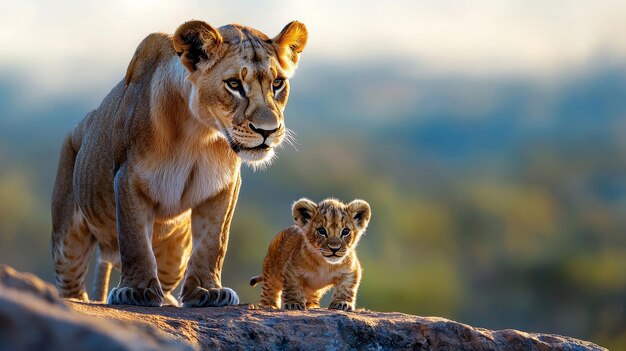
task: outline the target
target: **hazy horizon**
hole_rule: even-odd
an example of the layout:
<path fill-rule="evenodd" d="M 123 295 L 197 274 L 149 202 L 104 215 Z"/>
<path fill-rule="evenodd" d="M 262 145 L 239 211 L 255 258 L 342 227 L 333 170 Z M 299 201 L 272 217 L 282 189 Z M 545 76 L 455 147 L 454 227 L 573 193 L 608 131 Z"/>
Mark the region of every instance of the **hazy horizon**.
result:
<path fill-rule="evenodd" d="M 264 2 L 244 1 L 213 5 L 198 1 L 113 1 L 102 3 L 75 0 L 58 2 L 34 0 L 15 2 L 4 1 L 0 5 L 0 74 L 4 77 L 14 75 L 26 80 L 33 100 L 47 96 L 57 97 L 67 92 L 104 91 L 121 77 L 136 46 L 150 32 L 172 33 L 180 23 L 192 19 L 200 19 L 217 26 L 238 22 L 259 29 L 271 37 L 275 35 L 291 20 L 299 20 L 307 25 L 310 33 L 309 43 L 303 56 L 303 70 L 312 64 L 367 65 L 375 63 L 399 64 L 407 76 L 423 74 L 453 74 L 463 76 L 533 76 L 537 78 L 564 75 L 571 71 L 583 70 L 589 65 L 626 61 L 626 41 L 619 39 L 626 30 L 626 3 L 615 1 L 553 1 L 549 2 L 455 1 L 393 1 L 389 2 L 359 1 L 338 2 L 324 1 L 312 3 L 275 1 Z"/>

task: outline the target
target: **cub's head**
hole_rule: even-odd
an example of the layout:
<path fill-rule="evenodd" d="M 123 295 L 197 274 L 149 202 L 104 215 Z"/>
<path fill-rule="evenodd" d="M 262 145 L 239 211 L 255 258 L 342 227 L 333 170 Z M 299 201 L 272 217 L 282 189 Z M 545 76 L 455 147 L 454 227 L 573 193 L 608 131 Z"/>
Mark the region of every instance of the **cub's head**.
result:
<path fill-rule="evenodd" d="M 294 73 L 301 53 L 307 42 L 307 31 L 304 25 L 296 21 L 290 23 L 273 39 L 254 29 L 236 24 L 221 27 L 217 29 L 202 21 L 189 21 L 180 26 L 172 37 L 172 42 L 181 62 L 189 72 L 187 80 L 192 84 L 190 107 L 195 117 L 205 124 L 220 131 L 235 152 L 246 162 L 253 164 L 260 164 L 272 158 L 275 149 L 284 140 L 286 131 L 283 114 L 289 95 L 289 80 Z"/>
<path fill-rule="evenodd" d="M 303 198 L 293 204 L 292 213 L 295 223 L 303 229 L 306 244 L 314 253 L 323 256 L 328 262 L 336 264 L 341 262 L 351 250 L 355 248 L 361 236 L 366 229 L 371 216 L 370 204 L 362 200 L 354 200 L 347 205 L 335 199 L 326 199 L 318 204 Z"/>

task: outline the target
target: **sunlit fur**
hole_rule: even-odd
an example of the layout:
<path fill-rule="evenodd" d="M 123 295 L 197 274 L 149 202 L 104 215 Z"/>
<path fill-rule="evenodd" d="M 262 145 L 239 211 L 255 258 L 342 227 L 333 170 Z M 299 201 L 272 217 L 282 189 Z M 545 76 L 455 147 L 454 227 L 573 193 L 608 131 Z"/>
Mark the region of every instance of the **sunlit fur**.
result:
<path fill-rule="evenodd" d="M 282 307 L 286 309 L 299 309 L 319 307 L 319 301 L 326 291 L 334 287 L 330 309 L 351 310 L 355 308 L 356 297 L 361 275 L 361 269 L 355 249 L 369 222 L 371 215 L 369 203 L 357 199 L 347 205 L 335 199 L 327 199 L 317 204 L 307 199 L 301 199 L 292 206 L 292 214 L 296 224 L 280 232 L 272 241 L 263 264 L 263 273 L 261 277 L 252 277 L 251 286 L 263 281 L 260 305 L 275 308 Z"/>
<path fill-rule="evenodd" d="M 112 90 L 97 109 L 91 112 L 67 135 L 62 148 L 52 202 L 52 251 L 58 288 L 63 297 L 87 298 L 84 282 L 91 254 L 96 246 L 99 250 L 95 299 L 105 299 L 111 268 L 121 269 L 120 284 L 109 293 L 108 303 L 158 306 L 166 300 L 174 305 L 179 303 L 170 293 L 183 281 L 180 299 L 184 306 L 220 306 L 238 303 L 237 293 L 221 285 L 221 272 L 227 247 L 229 231 L 241 182 L 240 168 L 242 161 L 257 167 L 268 165 L 275 154 L 275 149 L 287 136 L 283 114 L 289 91 L 289 82 L 307 40 L 306 28 L 300 22 L 291 22 L 273 39 L 254 29 L 239 25 L 228 25 L 217 29 L 202 21 L 190 21 L 180 25 L 173 35 L 154 33 L 147 36 L 138 46 L 127 68 L 126 75 Z M 227 88 L 225 79 L 240 78 L 243 93 Z M 285 78 L 284 87 L 274 90 L 273 83 L 277 77 Z"/>
<path fill-rule="evenodd" d="M 219 130 L 231 147 L 243 161 L 257 168 L 273 158 L 275 148 L 281 144 L 287 133 L 283 113 L 289 94 L 289 80 L 296 69 L 299 55 L 307 41 L 306 29 L 299 23 L 293 22 L 273 40 L 261 33 L 251 28 L 238 25 L 225 26 L 207 36 L 203 50 L 209 58 L 188 65 L 193 67 L 188 78 L 192 85 L 190 108 L 195 117 L 203 123 Z M 240 91 L 229 87 L 224 81 L 234 78 L 239 79 L 242 85 Z M 275 91 L 272 85 L 276 78 L 285 78 L 283 87 Z M 183 33 L 174 36 L 174 42 L 190 37 L 184 33 L 188 28 L 182 28 Z M 265 137 L 251 128 L 275 131 Z M 180 52 L 185 52 L 185 46 L 183 42 L 179 46 Z M 292 45 L 286 49 L 278 46 L 287 44 Z"/>

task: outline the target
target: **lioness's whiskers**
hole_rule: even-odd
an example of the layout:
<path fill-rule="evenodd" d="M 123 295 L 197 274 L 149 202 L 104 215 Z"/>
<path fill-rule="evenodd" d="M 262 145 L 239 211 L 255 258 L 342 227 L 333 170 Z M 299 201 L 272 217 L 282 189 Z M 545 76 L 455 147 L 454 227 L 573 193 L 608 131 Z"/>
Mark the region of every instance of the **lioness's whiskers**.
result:
<path fill-rule="evenodd" d="M 295 138 L 296 134 L 294 131 L 288 128 L 285 128 L 285 136 L 284 141 L 288 144 L 292 146 L 297 152 L 298 150 L 296 145 L 298 145 Z"/>

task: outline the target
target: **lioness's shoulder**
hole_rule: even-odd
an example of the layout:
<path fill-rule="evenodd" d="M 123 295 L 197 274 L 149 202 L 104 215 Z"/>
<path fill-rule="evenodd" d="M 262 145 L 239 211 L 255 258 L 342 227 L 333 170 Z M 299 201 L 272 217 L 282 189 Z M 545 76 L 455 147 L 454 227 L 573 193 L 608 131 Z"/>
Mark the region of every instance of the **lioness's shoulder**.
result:
<path fill-rule="evenodd" d="M 144 76 L 148 73 L 154 72 L 160 63 L 166 61 L 175 55 L 175 51 L 172 42 L 172 38 L 169 34 L 163 33 L 151 33 L 142 40 L 136 49 L 127 69 L 125 80 L 126 85 L 131 83 Z"/>

